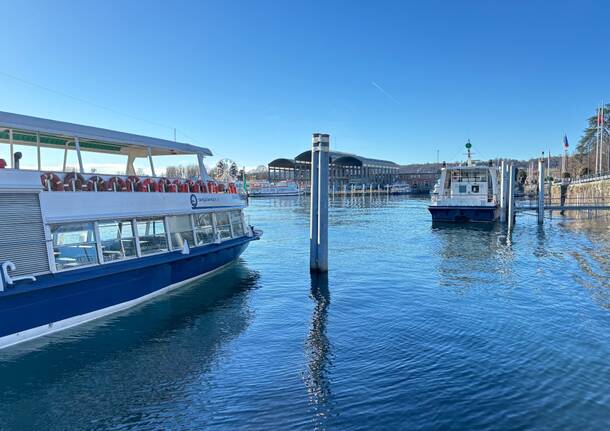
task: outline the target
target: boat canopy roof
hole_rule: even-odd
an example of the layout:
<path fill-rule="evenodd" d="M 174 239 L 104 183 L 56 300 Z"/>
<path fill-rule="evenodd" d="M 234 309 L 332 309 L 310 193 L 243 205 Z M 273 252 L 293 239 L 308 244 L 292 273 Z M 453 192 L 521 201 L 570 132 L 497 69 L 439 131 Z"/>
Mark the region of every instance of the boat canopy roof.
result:
<path fill-rule="evenodd" d="M 186 155 L 193 154 L 205 156 L 213 156 L 209 149 L 189 144 L 100 128 L 0 111 L 0 140 L 10 140 L 10 135 L 9 131 L 12 130 L 14 144 L 36 146 L 38 133 L 41 147 L 60 148 L 75 148 L 75 138 L 78 138 L 81 151 L 130 155 L 134 157 L 147 157 L 149 147 L 152 155 Z"/>

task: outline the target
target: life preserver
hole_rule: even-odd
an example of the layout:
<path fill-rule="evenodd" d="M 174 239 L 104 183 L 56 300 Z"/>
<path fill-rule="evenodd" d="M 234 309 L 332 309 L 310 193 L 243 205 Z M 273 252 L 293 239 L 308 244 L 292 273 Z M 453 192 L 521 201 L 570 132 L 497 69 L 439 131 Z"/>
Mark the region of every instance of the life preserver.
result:
<path fill-rule="evenodd" d="M 133 176 L 128 176 L 127 181 L 126 180 L 127 191 L 140 191 L 139 189 L 140 183 L 140 179 L 138 176 L 132 175 Z"/>
<path fill-rule="evenodd" d="M 103 178 L 97 175 L 95 176 L 90 177 L 87 183 L 87 189 L 90 191 L 106 191 L 106 184 Z"/>
<path fill-rule="evenodd" d="M 74 172 L 70 172 L 64 176 L 63 184 L 66 191 L 82 191 L 85 185 L 85 178 L 79 173 Z"/>
<path fill-rule="evenodd" d="M 110 191 L 122 192 L 127 191 L 127 187 L 125 181 L 123 178 L 115 176 L 115 177 L 110 178 L 107 184 L 107 190 Z"/>
<path fill-rule="evenodd" d="M 171 183 L 169 179 L 163 177 L 158 180 L 158 183 L 159 187 L 157 191 L 162 192 L 169 191 Z"/>
<path fill-rule="evenodd" d="M 229 193 L 234 194 L 236 194 L 237 193 L 237 189 L 235 183 L 229 183 Z"/>
<path fill-rule="evenodd" d="M 185 193 L 189 192 L 189 187 L 192 183 L 192 181 L 191 180 L 187 180 L 183 182 L 179 179 L 177 179 L 172 182 L 172 184 L 176 186 L 176 190 L 179 192 Z"/>
<path fill-rule="evenodd" d="M 47 191 L 50 189 L 54 191 L 64 191 L 64 185 L 61 179 L 55 173 L 48 172 L 41 175 L 41 180 L 44 190 Z"/>
<path fill-rule="evenodd" d="M 216 183 L 212 181 L 208 181 L 207 186 L 209 194 L 210 193 L 214 193 L 218 192 L 218 188 Z"/>
<path fill-rule="evenodd" d="M 158 192 L 159 190 L 159 185 L 157 182 L 150 178 L 146 178 L 143 182 L 140 183 L 138 190 L 142 192 Z"/>
<path fill-rule="evenodd" d="M 201 180 L 197 180 L 192 187 L 192 191 L 195 193 L 207 193 L 208 191 L 206 184 Z"/>

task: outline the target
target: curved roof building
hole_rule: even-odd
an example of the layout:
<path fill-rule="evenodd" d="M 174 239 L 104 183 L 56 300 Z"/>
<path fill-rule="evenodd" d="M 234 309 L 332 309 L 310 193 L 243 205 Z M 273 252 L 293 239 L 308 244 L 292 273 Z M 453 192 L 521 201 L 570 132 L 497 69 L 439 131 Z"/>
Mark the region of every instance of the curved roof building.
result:
<path fill-rule="evenodd" d="M 329 156 L 330 168 L 329 177 L 331 187 L 353 184 L 362 184 L 383 185 L 395 182 L 398 175 L 400 166 L 391 161 L 370 158 L 350 153 L 330 151 Z M 287 180 L 295 180 L 302 186 L 306 186 L 310 180 L 311 149 L 297 155 L 294 159 L 278 158 L 268 164 L 270 181 Z"/>

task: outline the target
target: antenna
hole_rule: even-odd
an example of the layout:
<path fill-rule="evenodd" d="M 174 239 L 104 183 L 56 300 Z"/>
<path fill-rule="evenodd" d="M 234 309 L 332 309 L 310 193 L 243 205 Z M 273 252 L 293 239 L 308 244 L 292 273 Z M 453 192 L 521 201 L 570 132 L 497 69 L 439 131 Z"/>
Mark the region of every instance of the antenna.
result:
<path fill-rule="evenodd" d="M 467 150 L 467 166 L 472 166 L 471 150 L 472 146 L 470 142 L 470 140 L 469 138 L 466 144 L 465 143 L 465 147 Z"/>

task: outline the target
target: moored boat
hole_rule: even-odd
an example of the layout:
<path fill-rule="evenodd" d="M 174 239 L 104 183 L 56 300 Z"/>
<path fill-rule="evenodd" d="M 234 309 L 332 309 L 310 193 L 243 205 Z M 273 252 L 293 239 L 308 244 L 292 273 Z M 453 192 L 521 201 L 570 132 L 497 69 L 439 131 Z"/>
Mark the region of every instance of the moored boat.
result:
<path fill-rule="evenodd" d="M 9 160 L 0 160 L 0 348 L 83 323 L 132 306 L 198 278 L 237 259 L 251 241 L 259 239 L 261 232 L 246 224 L 242 212 L 244 205 L 234 184 L 214 181 L 208 176 L 203 163 L 204 157 L 213 155 L 210 150 L 193 145 L 51 120 L 0 112 L 0 149 L 8 150 Z M 200 175 L 189 179 L 156 177 L 153 161 L 155 156 L 196 156 Z M 84 172 L 83 157 L 96 152 L 96 158 L 109 154 L 125 158 L 125 175 Z M 43 171 L 42 150 L 61 149 L 65 155 L 63 169 Z M 22 147 L 36 158 L 37 169 L 20 169 L 22 154 L 14 150 Z M 151 176 L 137 175 L 134 164 L 138 160 L 150 163 Z M 76 153 L 78 164 L 77 172 L 67 172 L 66 161 L 69 152 Z"/>
<path fill-rule="evenodd" d="M 441 175 L 431 195 L 431 202 L 428 208 L 431 214 L 433 222 L 492 222 L 497 220 L 499 216 L 499 180 L 498 169 L 490 163 L 486 166 L 476 165 L 471 158 L 471 145 L 468 141 L 466 145 L 468 157 L 466 164 L 452 167 L 442 167 Z"/>
<path fill-rule="evenodd" d="M 282 181 L 277 183 L 261 182 L 252 183 L 248 187 L 248 197 L 269 197 L 292 196 L 298 196 L 302 194 L 302 192 L 296 183 L 291 181 Z"/>
<path fill-rule="evenodd" d="M 411 193 L 411 188 L 409 184 L 403 183 L 397 183 L 390 186 L 390 194 L 395 195 L 406 195 Z"/>

